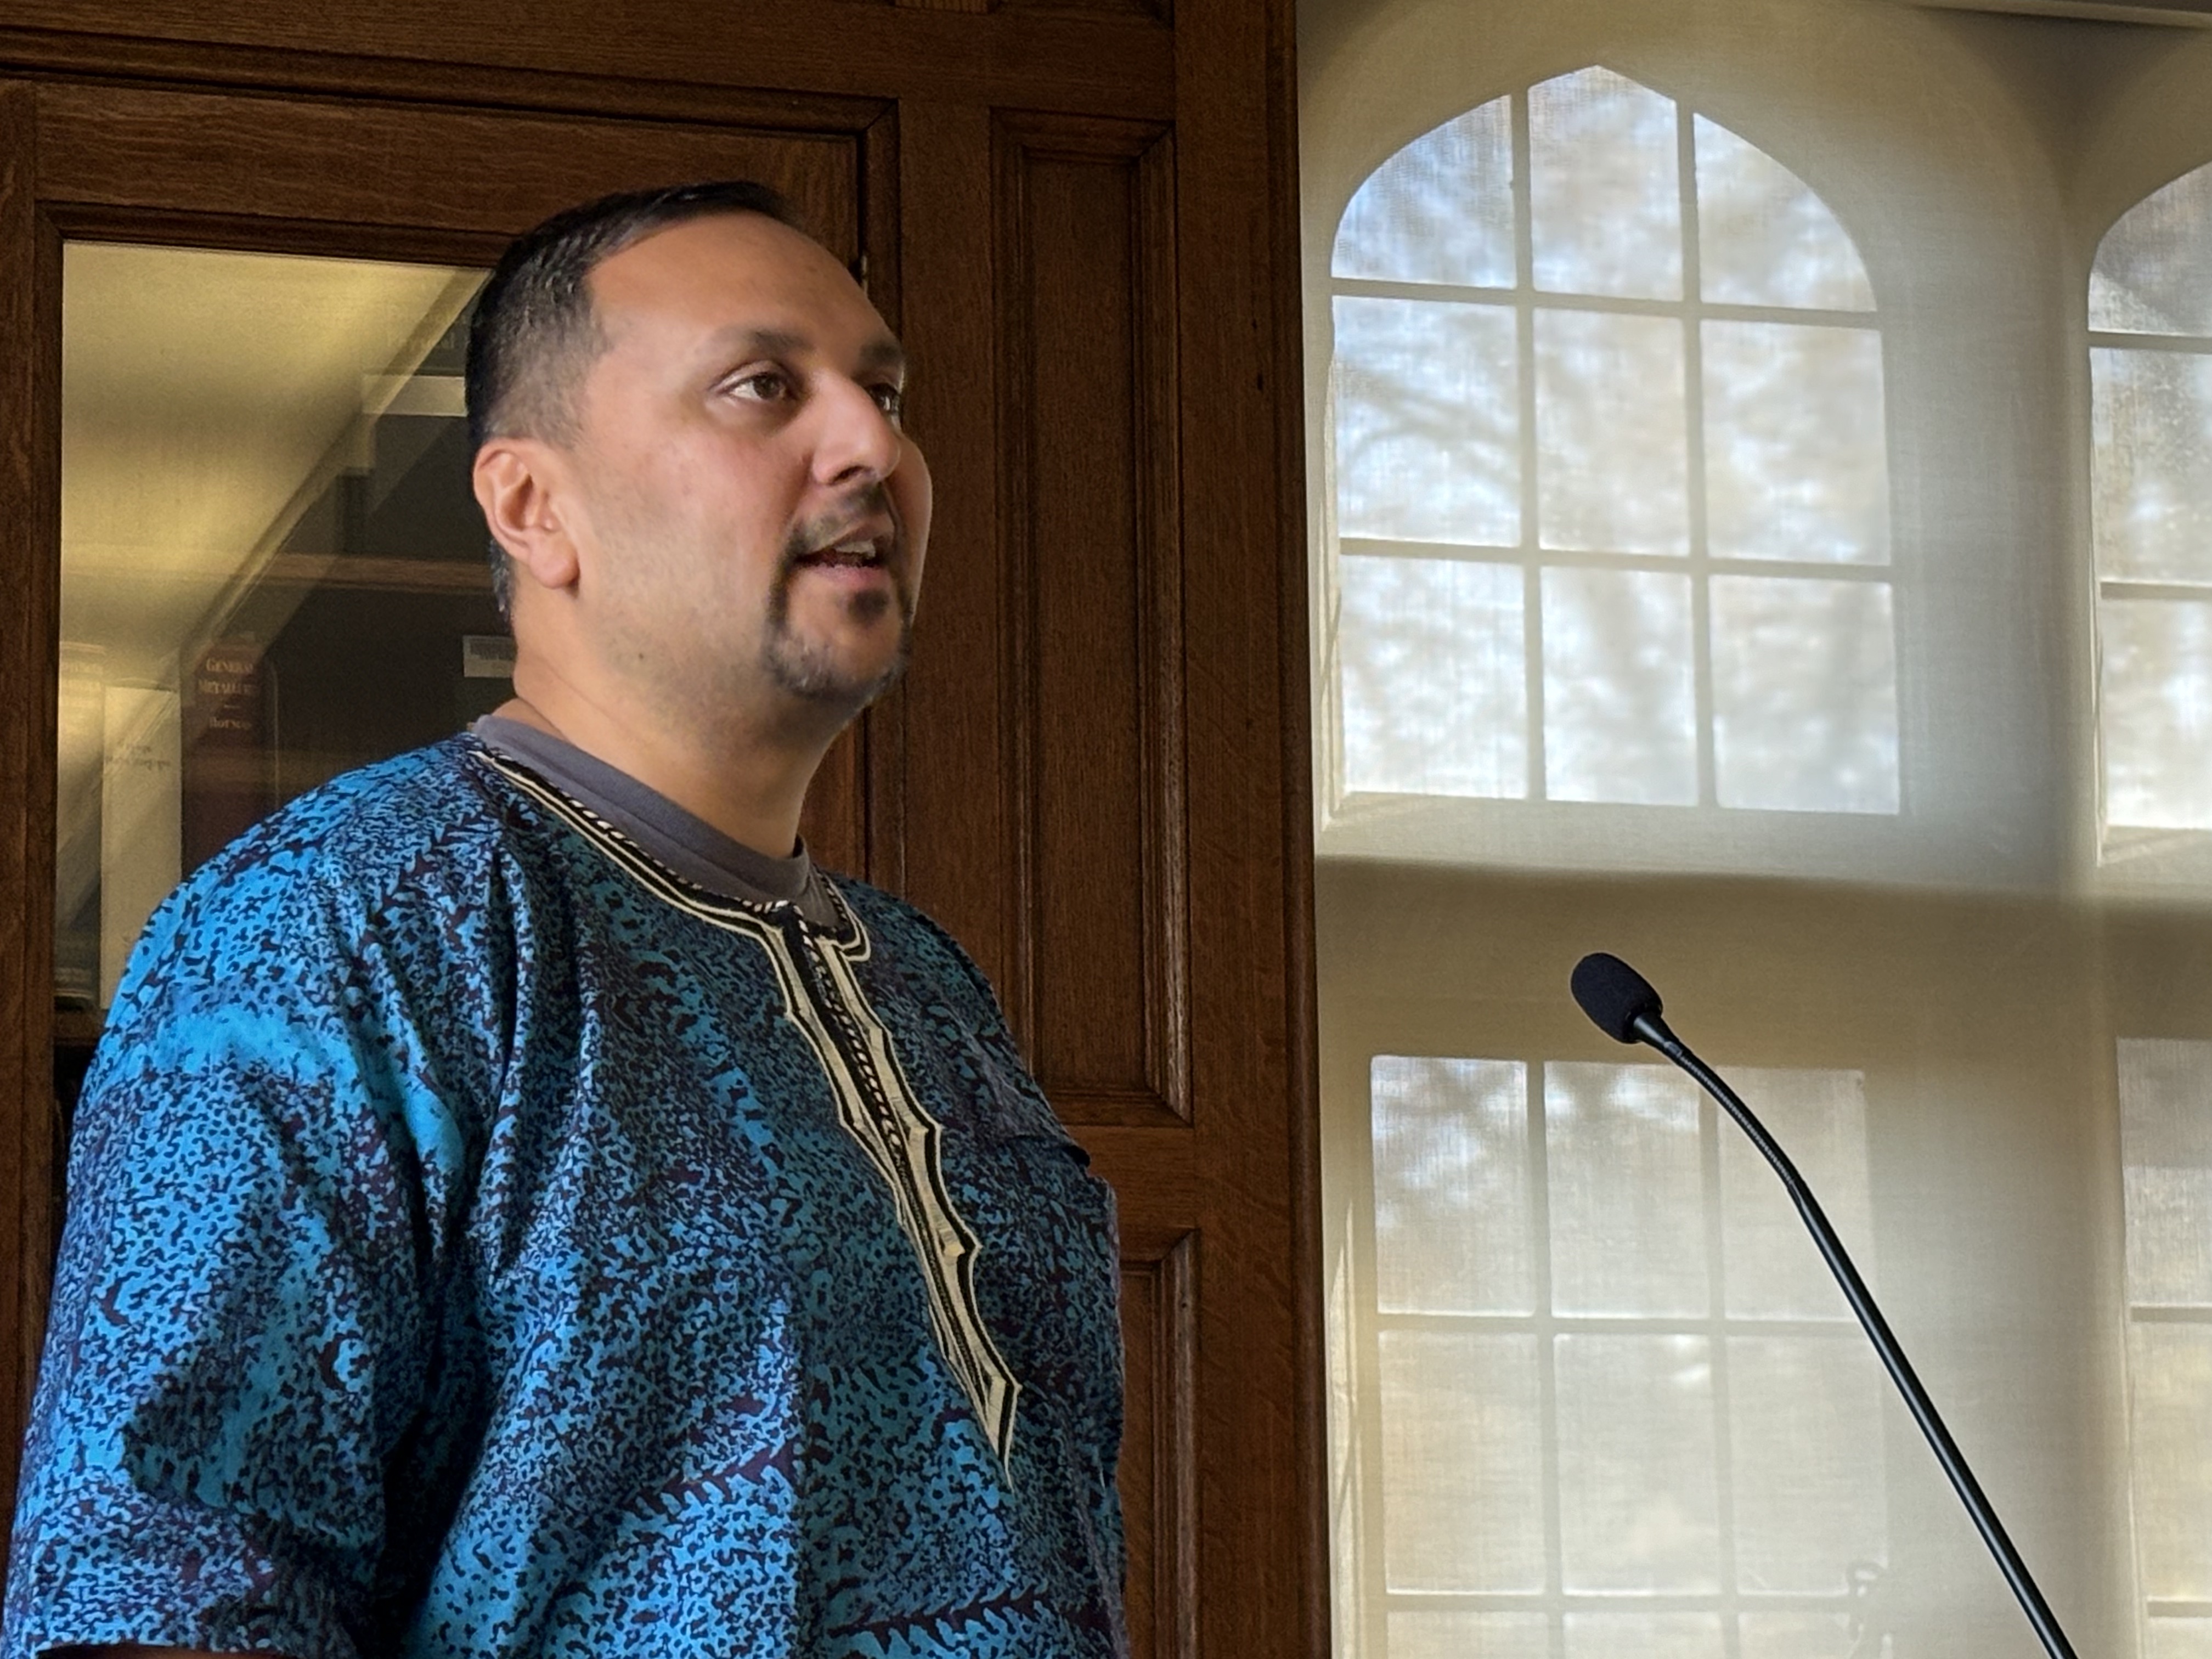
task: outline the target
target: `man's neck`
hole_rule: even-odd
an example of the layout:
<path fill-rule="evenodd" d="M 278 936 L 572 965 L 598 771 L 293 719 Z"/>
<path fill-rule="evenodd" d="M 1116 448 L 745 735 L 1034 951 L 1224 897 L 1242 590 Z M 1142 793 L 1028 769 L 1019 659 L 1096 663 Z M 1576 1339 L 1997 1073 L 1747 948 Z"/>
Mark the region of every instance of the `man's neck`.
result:
<path fill-rule="evenodd" d="M 641 783 L 738 842 L 770 857 L 785 857 L 794 852 L 805 791 L 827 744 L 792 746 L 733 732 L 721 743 L 695 743 L 643 724 L 633 726 L 584 700 L 550 696 L 519 685 L 517 696 L 498 708 L 495 714 L 564 741 Z"/>

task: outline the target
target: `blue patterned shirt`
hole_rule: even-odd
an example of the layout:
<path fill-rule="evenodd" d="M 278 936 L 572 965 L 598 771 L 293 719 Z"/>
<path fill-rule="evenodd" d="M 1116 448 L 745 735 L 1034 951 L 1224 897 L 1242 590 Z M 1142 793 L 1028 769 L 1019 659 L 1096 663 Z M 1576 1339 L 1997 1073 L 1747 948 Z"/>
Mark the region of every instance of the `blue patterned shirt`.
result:
<path fill-rule="evenodd" d="M 196 874 L 155 915 L 125 978 L 78 1111 L 66 1226 L 21 1491 L 0 1659 L 69 1644 L 131 1642 L 326 1659 L 366 1656 L 757 1656 L 760 1659 L 1099 1659 L 1124 1650 L 1116 1464 L 1121 1406 L 1112 1200 L 1029 1077 L 982 979 L 949 938 L 909 907 L 860 884 L 830 881 L 835 925 L 695 885 L 531 770 L 465 736 L 343 778 L 283 809 Z"/>

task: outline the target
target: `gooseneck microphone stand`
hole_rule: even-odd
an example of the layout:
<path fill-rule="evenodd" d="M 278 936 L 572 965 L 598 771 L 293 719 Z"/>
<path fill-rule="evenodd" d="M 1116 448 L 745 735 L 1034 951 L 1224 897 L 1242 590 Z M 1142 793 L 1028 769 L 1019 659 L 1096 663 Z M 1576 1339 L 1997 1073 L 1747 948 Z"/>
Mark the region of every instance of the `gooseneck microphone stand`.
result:
<path fill-rule="evenodd" d="M 1720 1104 L 1775 1170 L 1811 1233 L 1814 1240 L 2051 1659 L 2076 1659 L 2075 1653 L 1815 1197 L 1785 1152 L 1729 1085 L 1674 1034 L 1661 1017 L 1663 1007 L 1656 990 L 1631 966 L 1607 953 L 1593 953 L 1579 962 L 1572 975 L 1572 993 L 1582 1009 L 1606 1034 L 1624 1043 L 1645 1042 L 1692 1077 Z"/>

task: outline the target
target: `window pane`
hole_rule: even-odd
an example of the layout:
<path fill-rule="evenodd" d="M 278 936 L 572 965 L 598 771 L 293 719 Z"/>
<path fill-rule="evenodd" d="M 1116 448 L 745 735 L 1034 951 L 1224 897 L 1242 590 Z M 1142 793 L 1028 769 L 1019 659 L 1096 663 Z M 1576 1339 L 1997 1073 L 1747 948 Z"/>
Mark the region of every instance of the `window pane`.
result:
<path fill-rule="evenodd" d="M 1340 297 L 1335 301 L 1337 491 L 1340 533 L 1346 537 L 1510 547 L 1521 538 L 1521 465 L 1515 322 L 1510 310 L 1487 306 Z"/>
<path fill-rule="evenodd" d="M 1649 573 L 1550 568 L 1542 576 L 1546 788 L 1553 799 L 1691 805 L 1698 799 L 1694 688 L 1688 578 Z"/>
<path fill-rule="evenodd" d="M 2117 1046 L 2124 1180 L 2128 1301 L 2136 1305 L 2212 1306 L 2212 1042 L 2124 1039 Z"/>
<path fill-rule="evenodd" d="M 1715 556 L 1881 564 L 1889 561 L 1889 514 L 1881 337 L 1870 329 L 1710 321 L 1702 327 L 1709 543 Z"/>
<path fill-rule="evenodd" d="M 1739 1338 L 1728 1346 L 1738 1589 L 1747 1592 L 1844 1594 L 1851 1563 L 1886 1559 L 1882 1374 L 1855 1329 L 1836 1338 Z"/>
<path fill-rule="evenodd" d="M 1857 251 L 1831 210 L 1794 173 L 1727 129 L 1701 116 L 1694 118 L 1701 289 L 1708 301 L 1841 310 L 1871 310 L 1874 299 Z"/>
<path fill-rule="evenodd" d="M 1719 1125 L 1727 1314 L 1735 1318 L 1850 1319 L 1847 1304 L 1778 1177 L 1758 1151 L 1730 1122 Z M 1869 1284 L 1875 1280 L 1863 1077 L 1857 1072 L 1741 1068 L 1732 1073 L 1742 1095 L 1804 1176 Z"/>
<path fill-rule="evenodd" d="M 2116 349 L 2092 352 L 2094 534 L 2099 572 L 2102 576 L 2212 584 L 2212 356 Z"/>
<path fill-rule="evenodd" d="M 1510 288 L 1516 279 L 1510 100 L 1499 98 L 1447 122 L 1397 151 L 1359 186 L 1339 225 L 1332 270 L 1337 276 Z"/>
<path fill-rule="evenodd" d="M 1556 1338 L 1564 1583 L 1569 1592 L 1710 1593 L 1718 1589 L 1718 1545 L 1709 1344 L 1690 1336 L 1594 1335 Z M 1580 1650 L 1610 1655 L 1677 1650 L 1673 1648 L 1617 1645 Z"/>
<path fill-rule="evenodd" d="M 1711 587 L 1716 782 L 1718 799 L 1724 806 L 1807 811 L 1895 813 L 1899 805 L 1895 653 L 1890 586 L 1880 583 L 1718 576 Z"/>
<path fill-rule="evenodd" d="M 1391 1590 L 1518 1591 L 1541 1589 L 1546 1572 L 1535 1338 L 1385 1330 L 1379 1336 L 1382 1395 L 1385 1571 Z"/>
<path fill-rule="evenodd" d="M 1698 1088 L 1690 1079 L 1666 1066 L 1558 1062 L 1544 1067 L 1544 1099 L 1554 1310 L 1565 1315 L 1703 1316 L 1710 1307 Z"/>
<path fill-rule="evenodd" d="M 1565 1619 L 1567 1659 L 1721 1659 L 1724 1652 L 1718 1616 L 1706 1613 L 1570 1613 Z"/>
<path fill-rule="evenodd" d="M 1529 1225 L 1526 1069 L 1520 1062 L 1379 1055 L 1370 1062 L 1378 1303 L 1384 1310 L 1449 1313 L 1528 1313 L 1534 1310 Z"/>
<path fill-rule="evenodd" d="M 1788 1613 L 1744 1614 L 1739 1620 L 1741 1659 L 1857 1659 L 1858 1651 L 1846 1618 L 1842 1614 Z"/>
<path fill-rule="evenodd" d="M 2212 1437 L 2204 1431 L 2212 1417 L 2212 1327 L 2135 1321 L 2130 1329 L 2132 1456 L 2136 1491 L 2136 1524 L 2142 1593 L 2149 1598 L 2212 1600 Z"/>
<path fill-rule="evenodd" d="M 1522 574 L 1517 568 L 1453 561 L 1348 556 L 1340 561 L 1345 787 L 1347 790 L 1516 798 L 1528 793 L 1528 723 Z"/>
<path fill-rule="evenodd" d="M 2212 830 L 2212 768 L 2203 763 L 2212 739 L 2212 604 L 2108 599 L 2099 604 L 2102 704 L 2101 728 L 2107 822 L 2116 826 Z"/>
<path fill-rule="evenodd" d="M 1532 88 L 1529 99 L 1534 280 L 1537 288 L 1551 292 L 1669 300 L 1681 297 L 1681 243 L 1677 121 L 1674 102 L 1609 70 L 1591 68 Z"/>
<path fill-rule="evenodd" d="M 2206 250 L 2212 246 L 2212 166 L 2184 175 L 2138 204 L 2118 221 L 2099 249 L 2091 285 L 2090 327 L 2113 331 L 2212 335 L 2212 283 L 2206 279 Z"/>
<path fill-rule="evenodd" d="M 1671 319 L 1543 310 L 1535 318 L 1540 539 L 1546 549 L 1681 554 L 1688 549 L 1687 483 L 1682 327 Z"/>
<path fill-rule="evenodd" d="M 1394 1613 L 1388 1616 L 1389 1659 L 1550 1659 L 1549 1620 L 1539 1613 Z"/>
<path fill-rule="evenodd" d="M 483 519 L 471 495 L 461 390 L 465 312 L 482 273 L 441 267 L 146 246 L 71 242 L 63 249 L 62 712 L 58 750 L 57 995 L 76 1014 L 106 1004 L 149 912 L 179 879 L 281 804 L 343 771 L 450 735 L 508 696 L 507 639 L 490 596 Z"/>

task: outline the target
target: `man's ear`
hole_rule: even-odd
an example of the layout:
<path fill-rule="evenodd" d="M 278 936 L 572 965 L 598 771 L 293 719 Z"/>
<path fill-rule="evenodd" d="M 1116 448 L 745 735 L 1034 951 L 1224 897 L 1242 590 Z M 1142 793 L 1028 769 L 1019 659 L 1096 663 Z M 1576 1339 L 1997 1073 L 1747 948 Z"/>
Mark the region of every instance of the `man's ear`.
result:
<path fill-rule="evenodd" d="M 573 588 L 578 578 L 579 559 L 568 519 L 572 503 L 568 471 L 559 451 L 539 439 L 514 436 L 493 438 L 478 450 L 472 470 L 472 487 L 490 533 L 528 580 L 550 590 Z"/>

